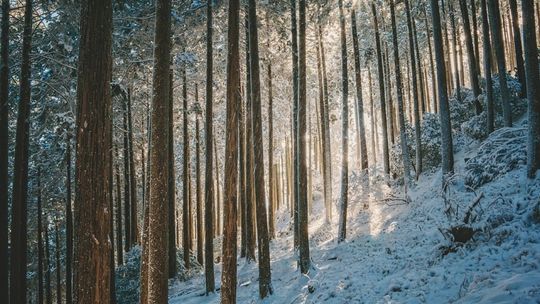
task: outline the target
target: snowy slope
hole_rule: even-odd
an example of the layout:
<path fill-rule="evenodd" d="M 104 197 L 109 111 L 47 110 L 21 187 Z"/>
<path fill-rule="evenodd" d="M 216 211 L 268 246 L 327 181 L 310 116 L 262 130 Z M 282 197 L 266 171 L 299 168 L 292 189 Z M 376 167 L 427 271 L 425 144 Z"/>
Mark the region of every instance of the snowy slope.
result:
<path fill-rule="evenodd" d="M 246 264 L 243 259 L 238 259 L 238 303 L 499 303 L 540 303 L 540 211 L 533 210 L 540 202 L 540 179 L 530 181 L 526 179 L 523 165 L 476 189 L 476 194 L 467 189 L 463 182 L 465 160 L 475 156 L 478 149 L 478 145 L 456 155 L 456 176 L 447 196 L 458 216 L 449 218 L 445 213 L 446 208 L 442 197 L 440 171 L 424 175 L 409 191 L 410 203 L 384 200 L 390 197 L 405 198 L 400 187 L 372 181 L 370 186 L 357 183 L 351 192 L 347 241 L 341 244 L 336 244 L 337 224 L 336 210 L 331 225 L 324 222 L 323 204 L 320 193 L 314 192 L 314 205 L 309 227 L 313 268 L 307 276 L 302 276 L 296 266 L 292 236 L 288 225 L 290 221 L 287 209 L 278 214 L 278 238 L 271 243 L 273 295 L 263 301 L 258 300 L 257 263 Z M 444 256 L 442 248 L 451 244 L 440 232 L 458 222 L 468 206 L 480 192 L 483 196 L 473 214 L 473 227 L 479 230 L 471 241 Z M 204 277 L 201 272 L 188 281 L 173 283 L 170 290 L 170 303 L 219 303 L 219 294 L 204 296 Z M 217 265 L 217 286 L 220 287 L 220 265 Z"/>

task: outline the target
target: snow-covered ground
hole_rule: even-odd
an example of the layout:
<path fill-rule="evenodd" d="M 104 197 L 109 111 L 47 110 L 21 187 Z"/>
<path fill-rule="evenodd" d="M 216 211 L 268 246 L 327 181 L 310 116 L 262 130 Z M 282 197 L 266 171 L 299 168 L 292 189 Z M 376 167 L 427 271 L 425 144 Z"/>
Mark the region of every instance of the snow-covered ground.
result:
<path fill-rule="evenodd" d="M 464 185 L 465 160 L 475 156 L 479 145 L 475 144 L 456 155 L 456 175 L 446 194 L 448 205 L 444 201 L 441 188 L 441 171 L 423 175 L 416 185 L 408 190 L 409 203 L 399 200 L 386 200 L 391 197 L 406 198 L 400 186 L 388 186 L 385 182 L 372 180 L 369 187 L 352 179 L 346 243 L 337 244 L 337 197 L 335 201 L 334 219 L 331 224 L 325 223 L 322 197 L 319 192 L 314 192 L 314 203 L 309 227 L 312 268 L 308 275 L 301 275 L 297 268 L 288 210 L 280 210 L 277 221 L 278 235 L 271 245 L 272 282 L 275 294 L 261 302 L 258 297 L 258 269 L 256 263 L 246 264 L 244 259 L 238 259 L 238 280 L 237 303 L 488 303 L 540 303 L 540 178 L 532 181 L 526 179 L 523 165 L 472 191 Z M 172 283 L 170 291 L 170 303 L 219 303 L 219 293 L 204 296 L 204 275 L 198 272 L 188 281 Z M 478 230 L 472 240 L 450 252 L 443 253 L 451 243 L 443 234 L 445 230 L 462 221 L 469 205 L 482 193 L 482 198 L 472 214 L 472 227 Z M 220 287 L 220 265 L 216 265 L 217 286 Z M 454 212 L 452 216 L 447 216 L 444 210 Z"/>

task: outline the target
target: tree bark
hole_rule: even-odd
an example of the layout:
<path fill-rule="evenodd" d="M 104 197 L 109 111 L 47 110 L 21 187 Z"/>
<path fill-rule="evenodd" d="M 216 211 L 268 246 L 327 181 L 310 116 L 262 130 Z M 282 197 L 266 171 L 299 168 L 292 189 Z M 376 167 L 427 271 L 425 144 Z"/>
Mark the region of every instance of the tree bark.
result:
<path fill-rule="evenodd" d="M 45 262 L 46 266 L 45 279 L 45 304 L 52 304 L 52 300 L 51 279 L 51 267 L 50 248 L 48 231 L 49 231 L 48 225 L 49 225 L 48 215 L 45 212 L 44 227 L 44 232 L 45 254 Z"/>
<path fill-rule="evenodd" d="M 268 227 L 265 194 L 264 169 L 262 123 L 260 81 L 257 20 L 256 0 L 248 0 L 249 15 L 249 35 L 250 57 L 251 82 L 252 122 L 253 136 L 254 176 L 254 185 L 256 205 L 257 236 L 258 246 L 259 270 L 259 296 L 262 299 L 273 293 L 271 282 Z"/>
<path fill-rule="evenodd" d="M 129 147 L 128 122 L 128 113 L 127 98 L 122 99 L 123 116 L 123 128 L 122 132 L 123 136 L 123 148 L 124 180 L 124 232 L 125 236 L 124 249 L 128 253 L 132 246 L 132 239 L 131 234 L 132 230 L 131 226 L 131 206 L 130 165 Z"/>
<path fill-rule="evenodd" d="M 205 278 L 206 294 L 215 291 L 214 266 L 214 253 L 213 240 L 214 228 L 213 215 L 214 217 L 213 202 L 214 192 L 212 174 L 213 155 L 212 150 L 213 128 L 213 47 L 212 41 L 213 33 L 213 19 L 212 10 L 213 6 L 212 1 L 208 1 L 207 10 L 207 15 L 206 60 L 207 64 L 206 71 L 206 97 L 205 140 L 205 192 Z"/>
<path fill-rule="evenodd" d="M 81 5 L 81 40 L 79 58 L 77 122 L 76 179 L 76 193 L 75 218 L 74 302 L 83 304 L 98 303 L 110 303 L 111 295 L 110 284 L 112 279 L 110 269 L 111 254 L 110 231 L 111 210 L 109 210 L 110 200 L 110 167 L 112 163 L 110 150 L 111 146 L 110 138 L 112 130 L 111 120 L 112 106 L 110 88 L 112 76 L 112 4 L 110 0 L 101 0 L 97 1 L 84 1 Z"/>
<path fill-rule="evenodd" d="M 168 278 L 173 279 L 177 273 L 176 250 L 176 246 L 175 242 L 176 236 L 176 218 L 175 214 L 176 206 L 176 181 L 175 174 L 174 133 L 174 73 L 172 69 L 169 70 L 169 98 L 167 106 L 168 106 L 168 136 L 167 140 L 168 158 L 167 171 L 168 169 L 167 194 L 167 198 L 169 211 L 168 216 L 168 227 L 169 231 L 168 238 Z"/>
<path fill-rule="evenodd" d="M 66 284 L 66 304 L 70 304 L 73 302 L 72 298 L 73 294 L 72 281 L 72 271 L 73 249 L 73 223 L 72 202 L 71 179 L 71 136 L 68 131 L 67 135 L 66 146 L 66 170 L 67 174 L 66 181 L 66 190 L 67 194 L 66 203 L 66 251 L 65 256 L 66 272 L 65 276 Z M 122 252 L 121 242 L 120 245 L 117 249 L 120 252 Z M 112 187 L 112 178 L 110 184 Z M 112 130 L 111 133 L 112 136 Z M 112 163 L 111 166 L 112 169 Z"/>
<path fill-rule="evenodd" d="M 32 0 L 27 0 L 25 6 L 22 54 L 20 84 L 19 105 L 16 130 L 15 150 L 12 209 L 11 226 L 11 236 L 10 283 L 10 290 L 9 294 L 11 303 L 26 303 L 27 299 L 27 287 L 26 283 L 27 261 L 27 205 L 29 146 L 29 128 L 31 97 L 31 62 L 30 56 L 32 40 Z"/>
<path fill-rule="evenodd" d="M 8 181 L 8 157 L 9 153 L 8 138 L 8 119 L 9 109 L 8 105 L 9 99 L 9 22 L 10 0 L 2 0 L 2 17 L 0 42 L 1 46 L 0 57 L 1 62 L 0 67 L 0 302 L 4 303 L 8 303 L 9 299 L 9 279 L 8 275 L 9 271 L 8 256 Z"/>
<path fill-rule="evenodd" d="M 375 32 L 376 47 L 377 55 L 378 70 L 379 86 L 379 93 L 381 113 L 382 140 L 383 152 L 383 167 L 384 173 L 389 174 L 390 170 L 389 161 L 388 132 L 387 123 L 387 113 L 386 108 L 385 93 L 383 65 L 381 45 L 377 15 L 376 7 L 374 1 L 371 4 L 372 9 Z"/>
<path fill-rule="evenodd" d="M 128 88 L 127 111 L 128 125 L 129 161 L 130 193 L 130 212 L 131 220 L 130 218 L 131 229 L 130 234 L 131 238 L 130 242 L 132 246 L 133 245 L 138 243 L 138 231 L 137 190 L 137 182 L 135 170 L 134 152 L 133 145 L 133 131 L 131 97 L 131 90 L 132 89 Z"/>
<path fill-rule="evenodd" d="M 341 53 L 342 101 L 342 150 L 341 188 L 340 199 L 340 214 L 339 221 L 338 242 L 344 241 L 346 237 L 346 229 L 348 200 L 348 74 L 347 51 L 347 46 L 345 32 L 345 18 L 343 10 L 343 0 L 338 0 L 340 21 Z"/>
<path fill-rule="evenodd" d="M 273 136 L 273 107 L 272 84 L 272 68 L 270 59 L 268 59 L 267 73 L 268 79 L 268 122 L 268 165 L 269 183 L 268 181 L 269 189 L 269 235 L 270 239 L 275 239 L 275 229 L 274 208 L 276 204 L 276 199 L 274 191 L 272 191 L 274 183 L 275 175 L 274 177 L 273 166 L 274 143 Z"/>
<path fill-rule="evenodd" d="M 487 114 L 487 127 L 488 133 L 492 133 L 494 130 L 494 96 L 492 81 L 492 77 L 491 70 L 492 72 L 491 52 L 492 54 L 491 45 L 489 27 L 488 16 L 487 11 L 486 0 L 481 0 L 482 25 L 483 45 L 483 55 L 484 69 L 486 85 L 486 92 Z"/>
<path fill-rule="evenodd" d="M 37 182 L 37 225 L 38 232 L 37 230 L 38 260 L 38 267 L 37 271 L 38 279 L 38 304 L 43 304 L 44 302 L 43 277 L 44 255 L 43 240 L 42 236 L 43 232 L 42 215 L 42 200 L 41 175 L 41 171 L 38 165 Z"/>
<path fill-rule="evenodd" d="M 241 99 L 240 92 L 239 35 L 239 17 L 240 5 L 239 0 L 230 0 L 228 9 L 227 60 L 227 100 L 226 137 L 225 161 L 224 218 L 224 234 L 222 250 L 223 261 L 221 283 L 221 303 L 226 304 L 231 304 L 236 303 L 237 272 L 237 227 L 236 223 L 237 219 L 237 154 L 238 134 L 237 130 L 238 126 L 238 107 Z"/>
<path fill-rule="evenodd" d="M 443 43 L 441 28 L 441 24 L 438 0 L 430 0 L 432 13 L 433 34 L 434 42 L 435 57 L 437 68 L 437 76 L 439 107 L 441 130 L 441 149 L 442 163 L 443 185 L 446 179 L 446 176 L 453 172 L 453 152 L 452 131 L 450 117 L 448 98 L 446 87 L 446 73 L 445 69 Z"/>
<path fill-rule="evenodd" d="M 62 302 L 62 295 L 61 276 L 61 272 L 60 251 L 60 240 L 58 227 L 58 223 L 55 223 L 55 239 L 56 251 L 55 249 L 56 257 L 56 292 L 57 304 L 61 304 Z M 113 258 L 114 254 L 111 254 L 111 258 Z M 115 292 L 111 291 L 111 294 Z M 113 282 L 113 280 L 110 281 Z"/>
<path fill-rule="evenodd" d="M 123 245 L 122 236 L 122 207 L 121 187 L 120 182 L 121 184 L 120 172 L 118 162 L 115 162 L 114 167 L 115 165 L 116 189 L 116 237 L 117 261 L 118 265 L 123 265 L 123 250 L 122 243 Z M 117 148 L 115 144 L 115 154 L 117 161 L 119 158 L 119 154 Z"/>
<path fill-rule="evenodd" d="M 537 46 L 535 34 L 535 29 L 539 24 L 535 24 L 533 0 L 522 0 L 523 35 L 525 55 L 525 69 L 527 85 L 527 96 L 529 104 L 528 119 L 529 124 L 528 135 L 529 136 L 527 148 L 528 161 L 527 162 L 527 174 L 529 178 L 533 178 L 540 167 L 540 77 Z"/>
<path fill-rule="evenodd" d="M 186 67 L 184 67 L 182 71 L 183 87 L 183 106 L 182 110 L 183 122 L 183 203 L 182 222 L 183 226 L 182 233 L 182 241 L 184 265 L 186 269 L 190 269 L 190 261 L 191 235 L 190 226 L 191 214 L 189 188 L 189 145 L 188 122 L 188 111 L 187 88 Z"/>
<path fill-rule="evenodd" d="M 515 56 L 516 59 L 515 64 L 517 68 L 517 76 L 519 81 L 521 85 L 521 92 L 520 96 L 523 97 L 527 96 L 527 86 L 523 56 L 523 51 L 522 47 L 521 34 L 519 26 L 519 19 L 517 5 L 517 0 L 508 0 L 509 5 L 510 9 L 511 19 L 511 25 L 513 32 L 513 37 Z M 534 18 L 534 7 L 531 7 L 531 10 Z M 533 32 L 534 35 L 534 29 Z"/>
<path fill-rule="evenodd" d="M 488 7 L 489 21 L 491 33 L 491 37 L 493 40 L 495 54 L 498 68 L 500 88 L 503 108 L 504 125 L 507 127 L 512 127 L 512 118 L 510 104 L 510 95 L 508 89 L 506 78 L 506 64 L 504 46 L 502 35 L 501 19 L 499 11 L 499 0 L 487 0 Z"/>
<path fill-rule="evenodd" d="M 200 166 L 201 168 L 200 153 L 200 134 L 199 113 L 197 113 L 196 122 L 196 143 L 195 147 L 196 159 L 196 197 L 197 225 L 197 260 L 200 265 L 204 265 L 203 252 L 203 237 L 203 203 L 201 183 L 201 173 Z M 198 98 L 196 98 L 196 99 L 198 103 Z"/>
<path fill-rule="evenodd" d="M 170 156 L 168 146 L 169 142 L 170 92 L 171 32 L 171 0 L 157 0 L 155 9 L 156 17 L 154 44 L 154 63 L 152 107 L 152 120 L 150 184 L 148 239 L 148 303 L 157 304 L 168 302 L 168 248 L 168 239 L 169 229 L 168 225 L 169 213 L 175 211 L 169 210 L 168 193 L 169 173 L 168 169 Z"/>

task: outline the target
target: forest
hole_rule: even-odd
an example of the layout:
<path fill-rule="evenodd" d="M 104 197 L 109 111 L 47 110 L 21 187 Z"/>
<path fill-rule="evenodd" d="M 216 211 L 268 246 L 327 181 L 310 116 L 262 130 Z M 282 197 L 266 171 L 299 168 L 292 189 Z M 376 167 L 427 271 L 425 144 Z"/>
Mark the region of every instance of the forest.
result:
<path fill-rule="evenodd" d="M 1 0 L 0 19 L 0 303 L 66 304 L 257 303 L 537 303 L 540 299 L 540 67 L 540 2 L 536 0 L 207 0 Z"/>

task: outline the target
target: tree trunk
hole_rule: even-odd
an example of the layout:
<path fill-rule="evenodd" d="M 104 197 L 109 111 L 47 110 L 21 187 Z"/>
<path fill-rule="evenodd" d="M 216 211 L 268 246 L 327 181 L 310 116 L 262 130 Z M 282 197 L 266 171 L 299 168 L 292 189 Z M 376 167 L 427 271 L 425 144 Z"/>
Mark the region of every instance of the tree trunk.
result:
<path fill-rule="evenodd" d="M 30 59 L 32 32 L 32 0 L 26 0 L 24 16 L 24 23 L 23 38 L 19 102 L 16 132 L 13 189 L 11 231 L 11 245 L 10 250 L 11 255 L 10 264 L 10 290 L 9 294 L 11 303 L 26 303 L 27 299 L 26 293 L 27 291 L 26 281 L 27 263 L 27 201 L 28 179 L 29 143 L 29 128 L 31 97 L 31 63 Z"/>
<path fill-rule="evenodd" d="M 205 192 L 205 278 L 206 294 L 215 291 L 214 266 L 214 251 L 213 240 L 214 226 L 213 217 L 214 213 L 213 206 L 213 202 L 214 192 L 212 178 L 212 171 L 213 157 L 212 150 L 213 128 L 213 47 L 212 41 L 213 33 L 213 19 L 212 10 L 213 6 L 212 1 L 208 1 L 207 10 L 207 14 L 206 61 L 207 65 L 206 70 L 206 95 L 205 140 Z"/>
<path fill-rule="evenodd" d="M 406 132 L 403 96 L 403 89 L 399 57 L 399 49 L 396 25 L 394 4 L 394 0 L 390 0 L 390 5 L 392 29 L 395 74 L 396 84 L 396 88 L 398 107 L 400 139 L 405 182 L 407 186 L 411 181 L 410 174 L 410 159 L 408 147 L 408 141 Z M 418 108 L 417 101 L 416 103 L 416 111 Z M 413 73 L 413 79 L 416 80 L 414 75 Z M 413 35 L 410 33 L 409 38 Z"/>
<path fill-rule="evenodd" d="M 61 272 L 60 251 L 60 240 L 59 236 L 58 223 L 55 223 L 55 239 L 56 251 L 55 249 L 56 257 L 56 292 L 57 304 L 61 304 L 62 302 L 62 295 L 61 276 Z M 113 257 L 112 253 L 110 257 Z M 114 291 L 110 292 L 113 293 Z"/>
<path fill-rule="evenodd" d="M 331 150 L 329 116 L 329 107 L 328 84 L 326 73 L 326 67 L 324 47 L 322 39 L 322 29 L 319 20 L 318 31 L 318 42 L 320 49 L 320 54 L 322 73 L 322 82 L 323 98 L 321 101 L 321 125 L 323 132 L 322 136 L 323 156 L 323 167 L 324 193 L 326 222 L 330 223 L 332 219 L 332 183 L 331 160 Z"/>
<path fill-rule="evenodd" d="M 66 169 L 67 173 L 66 184 L 66 190 L 67 194 L 66 203 L 66 250 L 65 256 L 66 272 L 65 276 L 66 284 L 66 304 L 72 304 L 72 270 L 73 248 L 73 223 L 72 202 L 71 179 L 71 136 L 68 131 L 66 143 L 67 148 L 66 151 Z M 121 242 L 117 250 L 120 252 L 122 252 Z M 111 180 L 111 186 L 113 181 Z"/>
<path fill-rule="evenodd" d="M 148 278 L 149 244 L 148 235 L 149 237 L 149 203 L 144 206 L 143 223 L 142 248 L 140 279 L 140 289 L 139 304 L 148 304 L 148 287 L 149 283 Z M 149 196 L 147 200 L 149 201 Z"/>
<path fill-rule="evenodd" d="M 117 261 L 118 265 L 123 265 L 123 250 L 122 243 L 123 245 L 122 236 L 122 210 L 121 205 L 122 207 L 121 187 L 120 183 L 121 183 L 119 166 L 117 161 L 114 165 L 115 166 L 116 188 L 116 238 L 117 246 L 116 244 L 117 254 Z M 119 160 L 119 154 L 117 148 L 115 144 L 115 155 L 117 160 Z"/>
<path fill-rule="evenodd" d="M 418 179 L 422 171 L 421 135 L 420 122 L 420 112 L 418 98 L 418 90 L 419 88 L 417 80 L 417 68 L 415 58 L 415 44 L 414 42 L 415 36 L 413 32 L 413 21 L 410 12 L 409 1 L 405 0 L 405 5 L 407 20 L 407 24 L 409 36 L 409 50 L 411 65 L 412 83 L 413 97 L 414 127 L 415 131 L 416 161 L 416 179 Z M 403 131 L 402 134 L 406 132 Z"/>
<path fill-rule="evenodd" d="M 444 59 L 444 55 L 440 16 L 438 0 L 430 0 L 432 13 L 433 32 L 435 57 L 437 68 L 437 76 L 439 107 L 441 130 L 441 150 L 442 162 L 443 184 L 444 184 L 447 175 L 452 174 L 453 170 L 453 151 L 452 132 L 448 99 L 446 87 L 446 75 Z"/>
<path fill-rule="evenodd" d="M 168 227 L 169 231 L 168 238 L 168 278 L 173 279 L 177 273 L 176 250 L 176 246 L 175 242 L 176 236 L 176 219 L 174 210 L 176 209 L 176 181 L 175 174 L 174 133 L 174 73 L 172 69 L 169 70 L 169 98 L 167 106 L 168 106 L 168 136 L 167 140 L 168 158 L 167 169 L 168 173 L 167 190 L 167 198 L 169 211 L 168 216 Z"/>
<path fill-rule="evenodd" d="M 51 279 L 51 265 L 50 248 L 48 231 L 49 229 L 48 227 L 49 223 L 48 216 L 45 212 L 44 228 L 44 232 L 45 254 L 45 262 L 46 266 L 45 279 L 45 296 L 46 304 L 52 304 L 52 300 Z"/>
<path fill-rule="evenodd" d="M 259 294 L 261 299 L 263 299 L 273 292 L 271 282 L 269 242 L 265 194 L 264 169 L 264 159 L 263 154 L 261 100 L 260 83 L 259 62 L 258 39 L 256 4 L 255 0 L 249 0 L 249 30 L 250 64 L 251 78 L 252 126 L 253 132 L 254 184 L 256 207 L 257 234 L 259 266 Z"/>
<path fill-rule="evenodd" d="M 459 0 L 459 3 L 463 22 L 467 55 L 468 60 L 469 76 L 475 99 L 475 106 L 477 115 L 481 113 L 482 109 L 481 105 L 477 97 L 481 94 L 481 91 L 478 79 L 479 74 L 477 70 L 477 58 L 475 55 L 473 43 L 471 35 L 471 27 L 470 27 L 468 10 L 466 0 Z"/>
<path fill-rule="evenodd" d="M 130 194 L 130 214 L 131 218 L 130 222 L 131 226 L 130 237 L 131 235 L 130 245 L 137 244 L 138 240 L 138 224 L 137 217 L 138 219 L 137 204 L 137 186 L 135 170 L 134 154 L 133 143 L 133 128 L 132 117 L 131 94 L 131 90 L 132 89 L 128 88 L 127 111 L 128 125 L 128 129 L 129 145 L 128 144 L 129 151 L 129 158 Z"/>
<path fill-rule="evenodd" d="M 533 178 L 540 167 L 540 75 L 539 68 L 537 43 L 535 35 L 535 29 L 539 24 L 535 24 L 533 0 L 522 0 L 523 35 L 525 55 L 525 69 L 527 85 L 527 96 L 529 105 L 528 118 L 529 123 L 527 153 L 528 157 L 527 166 L 527 174 L 529 178 Z"/>
<path fill-rule="evenodd" d="M 294 248 L 298 248 L 299 244 L 299 224 L 298 203 L 300 194 L 299 183 L 299 161 L 298 156 L 299 153 L 297 145 L 299 140 L 298 127 L 298 111 L 299 89 L 299 69 L 298 30 L 297 15 L 296 0 L 290 0 L 291 5 L 290 12 L 291 14 L 292 54 L 293 90 L 293 107 L 292 130 L 293 166 L 292 168 L 294 177 L 293 188 L 294 193 L 293 198 L 293 212 L 294 238 Z"/>
<path fill-rule="evenodd" d="M 81 5 L 81 30 L 78 83 L 77 127 L 76 178 L 75 233 L 74 288 L 75 294 L 74 303 L 109 303 L 111 299 L 110 280 L 112 280 L 110 269 L 111 254 L 110 229 L 111 212 L 109 208 L 110 202 L 110 166 L 112 165 L 110 139 L 112 129 L 111 120 L 112 106 L 110 88 L 112 73 L 112 4 L 110 0 L 84 1 Z"/>
<path fill-rule="evenodd" d="M 299 87 L 298 102 L 298 136 L 297 140 L 298 176 L 298 213 L 298 234 L 299 256 L 299 263 L 300 269 L 303 274 L 307 274 L 310 268 L 310 257 L 309 246 L 308 223 L 309 218 L 308 209 L 308 197 L 307 180 L 306 149 L 310 149 L 306 142 L 307 130 L 306 122 L 308 113 L 307 113 L 306 52 L 306 0 L 299 0 L 299 79 L 298 83 Z M 268 260 L 268 272 L 270 269 L 270 264 Z M 272 293 L 272 289 L 270 285 L 270 293 Z M 261 156 L 261 164 L 263 161 Z M 261 297 L 264 297 L 261 292 Z"/>
<path fill-rule="evenodd" d="M 504 125 L 507 127 L 512 127 L 512 118 L 510 104 L 510 95 L 508 89 L 506 78 L 506 67 L 504 45 L 502 34 L 501 19 L 499 11 L 499 0 L 487 0 L 489 17 L 490 28 L 494 45 L 493 46 L 495 51 L 497 64 L 498 68 L 500 88 L 503 108 Z"/>
<path fill-rule="evenodd" d="M 516 60 L 515 64 L 517 68 L 517 75 L 518 79 L 521 84 L 521 92 L 520 96 L 523 97 L 527 96 L 527 86 L 523 56 L 522 42 L 520 33 L 518 12 L 516 0 L 509 0 L 508 2 L 509 4 L 512 22 L 511 27 L 512 25 L 515 56 Z M 531 11 L 534 19 L 534 7 L 531 7 Z M 534 35 L 534 29 L 533 31 L 533 37 Z"/>
<path fill-rule="evenodd" d="M 246 44 L 246 83 L 247 87 L 246 94 L 246 144 L 246 175 L 247 173 L 246 194 L 247 198 L 246 205 L 247 231 L 246 247 L 247 245 L 246 259 L 248 263 L 255 260 L 256 235 L 255 228 L 255 214 L 256 198 L 254 192 L 254 177 L 253 173 L 254 169 L 254 158 L 253 151 L 254 147 L 253 138 L 253 130 L 252 97 L 252 89 L 251 68 L 250 63 L 251 59 L 251 55 L 249 33 L 249 24 L 248 15 L 247 11 L 245 16 Z"/>
<path fill-rule="evenodd" d="M 9 22 L 10 0 L 2 0 L 2 17 L 0 42 L 1 46 L 0 57 L 1 62 L 0 67 L 0 302 L 5 303 L 9 303 L 9 285 L 8 242 L 8 170 L 8 161 L 9 149 L 8 142 L 9 86 Z"/>
<path fill-rule="evenodd" d="M 197 228 L 197 260 L 200 265 L 204 265 L 203 252 L 203 207 L 201 181 L 201 172 L 200 168 L 201 164 L 200 157 L 200 134 L 199 117 L 199 113 L 196 113 L 196 143 L 195 147 L 196 159 L 196 196 Z M 196 100 L 198 103 L 198 99 L 196 96 Z"/>
<path fill-rule="evenodd" d="M 491 46 L 488 18 L 486 3 L 486 0 L 481 0 L 482 24 L 483 46 L 483 53 L 484 69 L 486 85 L 486 92 L 487 114 L 487 127 L 488 133 L 492 133 L 494 130 L 494 96 L 492 81 L 492 77 L 491 70 L 492 72 L 491 51 L 492 53 Z"/>
<path fill-rule="evenodd" d="M 478 36 L 479 36 L 478 32 L 477 17 L 476 0 L 471 0 L 471 4 L 470 6 L 471 10 L 472 24 L 472 32 L 474 51 L 476 61 L 476 65 L 477 77 L 481 77 L 480 61 L 479 44 L 478 40 L 479 40 Z"/>
<path fill-rule="evenodd" d="M 275 228 L 274 209 L 276 197 L 274 191 L 272 191 L 275 177 L 273 170 L 273 155 L 274 151 L 273 128 L 273 107 L 272 84 L 272 69 L 270 60 L 269 58 L 267 67 L 268 79 L 268 124 L 269 122 L 268 129 L 268 165 L 269 183 L 268 181 L 269 189 L 269 235 L 270 239 L 275 239 Z"/>
<path fill-rule="evenodd" d="M 365 133 L 364 112 L 364 108 L 362 94 L 362 86 L 361 71 L 360 56 L 358 38 L 357 28 L 356 23 L 356 13 L 354 9 L 351 12 L 352 39 L 354 52 L 356 89 L 357 98 L 358 126 L 359 140 L 361 159 L 361 170 L 368 169 L 368 163 L 367 146 Z"/>
<path fill-rule="evenodd" d="M 456 96 L 458 101 L 462 102 L 461 91 L 461 86 L 459 70 L 458 55 L 457 33 L 457 29 L 455 19 L 455 12 L 452 5 L 449 5 L 450 22 L 452 30 L 452 45 L 451 50 L 453 62 L 453 68 L 454 84 L 454 88 Z"/>
<path fill-rule="evenodd" d="M 38 166 L 37 181 L 37 225 L 38 232 L 37 230 L 38 260 L 38 268 L 37 272 L 38 278 L 38 304 L 44 304 L 43 276 L 43 272 L 44 252 L 42 234 L 43 234 L 42 213 L 42 198 L 41 177 L 41 173 L 40 166 Z"/>
<path fill-rule="evenodd" d="M 131 203 L 130 170 L 129 143 L 128 127 L 128 115 L 127 98 L 122 100 L 123 116 L 123 147 L 124 179 L 124 232 L 125 236 L 124 249 L 127 253 L 131 249 L 132 245 L 131 228 Z"/>
<path fill-rule="evenodd" d="M 169 173 L 168 169 L 170 156 L 168 147 L 169 143 L 170 113 L 170 105 L 171 101 L 170 92 L 171 32 L 171 0 L 157 0 L 156 5 L 156 20 L 154 42 L 154 64 L 152 110 L 151 164 L 150 175 L 150 187 L 148 239 L 148 303 L 168 303 L 168 249 L 168 225 L 169 213 L 174 211 L 169 209 L 168 192 Z"/>
<path fill-rule="evenodd" d="M 338 242 L 344 241 L 346 237 L 347 207 L 348 207 L 348 119 L 348 74 L 347 51 L 347 46 L 345 32 L 345 17 L 343 11 L 343 1 L 339 0 L 338 3 L 339 7 L 340 19 L 341 54 L 342 92 L 342 159 L 341 182 L 340 205 L 339 229 L 338 234 Z"/>
<path fill-rule="evenodd" d="M 433 103 L 433 108 L 435 113 L 438 113 L 438 91 L 436 85 L 436 77 L 434 63 L 431 41 L 430 35 L 431 36 L 432 36 L 430 32 L 428 20 L 427 15 L 427 6 L 425 6 L 425 8 L 423 12 L 424 14 L 424 18 L 427 38 L 429 55 L 430 68 L 432 84 L 431 86 L 432 92 L 431 92 Z"/>
<path fill-rule="evenodd" d="M 240 5 L 239 0 L 230 0 L 228 9 L 227 66 L 227 106 L 226 133 L 224 197 L 224 232 L 222 252 L 221 303 L 226 304 L 231 304 L 236 303 L 237 273 L 237 224 L 237 169 L 238 155 L 236 150 L 238 142 L 238 119 L 237 115 L 241 97 L 240 95 L 239 32 L 239 17 Z"/>
<path fill-rule="evenodd" d="M 383 167 L 384 173 L 389 174 L 390 170 L 389 159 L 388 134 L 387 121 L 387 115 L 385 97 L 385 93 L 383 65 L 381 45 L 378 23 L 376 7 L 374 2 L 371 3 L 373 16 L 375 33 L 376 44 L 377 58 L 378 67 L 379 89 L 379 93 L 381 113 L 382 140 L 383 152 Z"/>
<path fill-rule="evenodd" d="M 189 183 L 189 145 L 188 122 L 188 111 L 187 88 L 186 67 L 182 68 L 183 94 L 183 106 L 182 110 L 183 122 L 183 203 L 182 222 L 183 226 L 182 233 L 182 241 L 184 265 L 186 269 L 190 269 L 190 261 L 189 257 L 190 255 L 191 241 L 190 237 L 191 235 L 190 228 L 191 210 L 190 206 Z"/>

